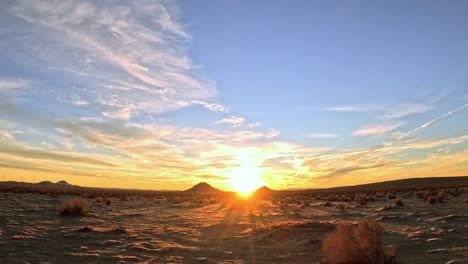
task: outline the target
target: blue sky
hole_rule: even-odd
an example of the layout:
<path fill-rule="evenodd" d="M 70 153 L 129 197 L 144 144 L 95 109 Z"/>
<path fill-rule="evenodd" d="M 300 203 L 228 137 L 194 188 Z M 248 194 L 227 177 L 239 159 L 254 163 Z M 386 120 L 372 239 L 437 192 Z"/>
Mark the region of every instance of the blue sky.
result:
<path fill-rule="evenodd" d="M 385 3 L 340 1 L 144 1 L 137 3 L 113 1 L 71 1 L 56 2 L 18 1 L 0 4 L 0 166 L 13 180 L 23 175 L 30 181 L 64 178 L 83 185 L 146 188 L 184 188 L 199 181 L 208 181 L 227 189 L 235 178 L 246 181 L 251 178 L 277 188 L 335 186 L 409 177 L 444 175 L 463 175 L 467 174 L 468 56 L 467 2 L 461 1 L 394 1 Z"/>

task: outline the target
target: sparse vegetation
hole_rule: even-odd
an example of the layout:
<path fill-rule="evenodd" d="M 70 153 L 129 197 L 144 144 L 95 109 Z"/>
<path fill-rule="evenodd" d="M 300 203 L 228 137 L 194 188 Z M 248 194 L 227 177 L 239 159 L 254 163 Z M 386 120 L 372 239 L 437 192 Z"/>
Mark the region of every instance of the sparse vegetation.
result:
<path fill-rule="evenodd" d="M 344 210 L 345 212 L 346 207 L 347 206 L 343 203 L 338 203 L 336 206 L 339 210 L 343 212 Z"/>
<path fill-rule="evenodd" d="M 362 207 L 367 204 L 367 200 L 366 197 L 361 196 L 357 196 L 356 199 L 356 203 L 361 207 Z"/>
<path fill-rule="evenodd" d="M 311 262 L 319 262 L 323 256 L 328 264 L 339 263 L 396 263 L 396 249 L 392 247 L 382 247 L 382 228 L 375 222 L 369 221 L 353 225 L 340 222 L 371 217 L 386 227 L 397 221 L 406 225 L 405 221 L 413 217 L 418 217 L 419 212 L 441 211 L 444 215 L 427 217 L 429 221 L 444 221 L 445 236 L 452 238 L 455 230 L 461 230 L 461 221 L 445 221 L 459 216 L 450 211 L 452 202 L 457 205 L 460 201 L 466 201 L 467 184 L 454 186 L 441 185 L 357 190 L 335 190 L 279 191 L 266 197 L 242 198 L 232 193 L 211 194 L 88 188 L 78 189 L 65 189 L 0 186 L 0 191 L 5 192 L 2 196 L 9 200 L 36 199 L 55 207 L 59 197 L 74 196 L 78 198 L 64 202 L 60 208 L 60 215 L 88 215 L 88 204 L 94 210 L 92 215 L 107 220 L 94 224 L 93 218 L 59 221 L 66 225 L 71 225 L 76 232 L 68 235 L 87 236 L 107 236 L 111 239 L 131 233 L 131 240 L 139 235 L 140 229 L 134 228 L 134 224 L 150 225 L 164 216 L 179 215 L 164 223 L 164 228 L 170 230 L 172 222 L 194 218 L 205 221 L 202 216 L 182 213 L 185 208 L 194 212 L 224 214 L 224 219 L 220 223 L 217 217 L 213 217 L 213 227 L 221 229 L 229 229 L 230 234 L 237 234 L 238 230 L 246 230 L 243 225 L 240 229 L 238 223 L 250 223 L 246 232 L 252 232 L 259 243 L 290 242 L 283 240 L 292 239 L 291 244 L 306 248 L 297 248 L 301 253 L 309 250 L 310 255 L 304 255 L 297 263 L 304 263 L 305 258 L 315 258 Z M 426 240 L 438 241 L 439 228 L 421 234 L 418 228 L 409 224 L 420 224 L 416 221 L 408 221 L 408 227 L 402 230 L 409 236 L 404 238 L 392 232 L 388 232 L 386 242 L 391 242 L 398 246 L 401 238 L 408 242 L 415 237 L 420 238 L 421 245 L 437 244 Z M 276 224 L 276 219 L 280 219 L 281 225 L 288 226 L 274 233 L 258 233 L 259 226 Z M 142 205 L 151 210 L 155 209 L 154 219 L 149 223 L 145 208 L 137 208 Z M 290 223 L 299 223 L 304 229 L 291 230 Z M 399 258 L 406 261 L 409 253 L 405 250 L 399 253 Z M 278 261 L 271 252 L 267 252 L 269 260 L 273 263 Z M 445 206 L 431 208 L 430 204 L 434 205 L 444 202 Z M 320 235 L 324 232 L 332 232 L 323 240 Z M 89 227 L 78 228 L 77 223 L 87 224 Z M 119 226 L 120 221 L 127 224 L 129 229 Z M 44 195 L 42 198 L 28 193 Z M 17 237 L 30 235 L 25 232 Z M 320 254 L 319 248 L 323 248 L 323 255 Z M 8 229 L 4 235 L 12 234 Z M 451 252 L 446 255 L 457 256 Z M 291 256 L 297 251 L 291 250 Z M 105 205 L 112 206 L 112 211 Z M 53 213 L 50 217 L 58 217 Z M 332 231 L 336 223 L 336 231 Z"/>
<path fill-rule="evenodd" d="M 402 200 L 398 199 L 395 200 L 395 205 L 398 206 L 404 206 L 404 202 Z"/>
<path fill-rule="evenodd" d="M 112 203 L 112 199 L 108 197 L 107 196 L 104 200 L 104 203 L 108 206 L 110 206 Z"/>
<path fill-rule="evenodd" d="M 76 199 L 69 200 L 62 203 L 60 207 L 60 215 L 67 216 L 85 216 L 88 214 L 89 208 L 87 203 L 84 199 L 78 198 L 74 198 Z"/>

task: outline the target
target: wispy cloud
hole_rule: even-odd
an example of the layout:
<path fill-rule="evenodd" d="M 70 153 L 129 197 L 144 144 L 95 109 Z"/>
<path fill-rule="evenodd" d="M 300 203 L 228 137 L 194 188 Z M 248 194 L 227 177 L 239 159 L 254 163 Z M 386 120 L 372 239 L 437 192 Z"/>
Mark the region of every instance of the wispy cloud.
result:
<path fill-rule="evenodd" d="M 246 120 L 242 117 L 236 116 L 230 116 L 219 120 L 214 123 L 217 124 L 226 124 L 230 125 L 234 127 L 239 127 L 243 125 L 244 125 L 245 121 Z"/>
<path fill-rule="evenodd" d="M 308 138 L 336 138 L 337 136 L 336 134 L 326 133 L 312 133 L 305 136 Z"/>
<path fill-rule="evenodd" d="M 4 130 L 0 130 L 0 138 L 8 139 L 12 139 L 15 137 L 9 132 Z"/>
<path fill-rule="evenodd" d="M 53 160 L 61 162 L 72 162 L 89 164 L 93 165 L 114 167 L 117 166 L 109 162 L 102 161 L 92 158 L 86 155 L 76 155 L 68 153 L 60 152 L 56 152 L 48 151 L 40 149 L 27 147 L 15 144 L 15 145 L 4 143 L 0 143 L 0 153 L 27 158 L 34 159 L 42 159 Z"/>
<path fill-rule="evenodd" d="M 433 108 L 433 106 L 422 103 L 402 102 L 403 103 L 389 104 L 379 104 L 381 105 L 373 104 L 364 104 L 350 105 L 336 106 L 325 108 L 329 111 L 342 112 L 367 112 L 372 113 L 382 118 L 396 119 L 405 117 L 410 115 L 427 112 Z"/>
<path fill-rule="evenodd" d="M 192 100 L 191 103 L 201 105 L 207 109 L 214 112 L 219 112 L 226 113 L 230 112 L 230 109 L 222 104 L 217 102 L 211 103 L 206 102 L 197 100 Z"/>
<path fill-rule="evenodd" d="M 401 118 L 414 114 L 423 113 L 428 111 L 432 109 L 433 107 L 428 105 L 415 103 L 403 103 L 386 110 L 387 113 L 384 116 L 388 118 Z"/>
<path fill-rule="evenodd" d="M 353 135 L 358 136 L 383 136 L 388 135 L 391 131 L 394 136 L 401 133 L 393 131 L 406 123 L 403 121 L 405 117 L 416 114 L 424 113 L 434 108 L 434 106 L 423 103 L 401 102 L 402 103 L 375 105 L 377 104 L 366 104 L 342 106 L 336 106 L 327 108 L 328 111 L 343 112 L 367 113 L 374 116 L 375 122 L 362 126 L 353 132 Z"/>
<path fill-rule="evenodd" d="M 82 89 L 78 95 L 86 98 L 103 107 L 103 112 L 114 117 L 125 118 L 139 112 L 161 113 L 189 106 L 193 101 L 213 98 L 217 94 L 212 82 L 201 77 L 196 71 L 196 67 L 186 55 L 186 46 L 190 38 L 175 14 L 171 13 L 175 9 L 170 2 L 160 1 L 141 1 L 137 3 L 130 2 L 107 5 L 97 2 L 67 0 L 59 3 L 22 0 L 13 2 L 5 9 L 27 22 L 21 26 L 26 29 L 33 29 L 34 34 L 24 35 L 22 41 L 14 44 L 23 47 L 23 43 L 36 43 L 28 49 L 24 47 L 30 56 L 39 58 L 48 64 L 49 70 L 58 71 L 62 69 L 68 73 L 75 73 L 76 82 L 86 83 L 92 82 L 95 88 L 91 90 Z M 206 108 L 220 110 L 221 106 L 206 103 Z M 126 105 L 133 105 L 139 111 L 125 111 Z M 125 83 L 134 83 L 126 86 L 130 91 L 123 91 L 119 88 Z M 67 94 L 62 89 L 56 89 L 54 94 Z M 116 100 L 123 103 L 122 105 L 111 103 Z M 8 28 L 8 24 L 3 24 L 2 28 Z"/>
<path fill-rule="evenodd" d="M 335 106 L 326 108 L 327 111 L 344 112 L 364 112 L 369 111 L 372 107 L 367 106 L 369 105 L 351 105 L 347 106 L 346 105 L 342 106 Z"/>
<path fill-rule="evenodd" d="M 389 121 L 389 122 L 373 124 L 367 125 L 362 127 L 355 131 L 354 131 L 353 135 L 358 136 L 370 136 L 383 135 L 387 133 L 396 129 L 404 124 L 404 122 L 400 121 Z"/>
<path fill-rule="evenodd" d="M 2 78 L 0 75 L 0 92 L 11 92 L 11 90 L 25 87 L 27 84 L 27 82 L 21 79 Z"/>

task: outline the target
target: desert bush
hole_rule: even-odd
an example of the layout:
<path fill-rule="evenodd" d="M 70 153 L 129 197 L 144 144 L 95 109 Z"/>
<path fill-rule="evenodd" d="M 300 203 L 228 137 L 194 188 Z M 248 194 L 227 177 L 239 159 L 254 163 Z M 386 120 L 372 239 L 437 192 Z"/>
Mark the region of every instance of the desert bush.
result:
<path fill-rule="evenodd" d="M 460 196 L 460 191 L 459 193 L 457 189 L 453 189 L 455 190 L 451 190 L 449 193 L 454 197 L 456 197 Z"/>
<path fill-rule="evenodd" d="M 87 202 L 84 200 L 80 198 L 74 198 L 76 199 L 69 200 L 62 203 L 60 207 L 60 215 L 85 216 L 86 216 L 88 212 L 89 208 Z"/>
<path fill-rule="evenodd" d="M 429 196 L 427 200 L 429 204 L 434 205 L 437 201 L 437 197 L 433 196 Z"/>
<path fill-rule="evenodd" d="M 343 203 L 339 203 L 335 206 L 342 211 L 345 211 L 346 207 L 347 206 Z"/>
<path fill-rule="evenodd" d="M 108 197 L 107 196 L 104 200 L 104 203 L 108 206 L 110 206 L 112 203 L 112 199 Z"/>
<path fill-rule="evenodd" d="M 93 200 L 97 203 L 102 203 L 104 199 L 101 197 L 97 197 Z"/>
<path fill-rule="evenodd" d="M 378 192 L 374 195 L 378 198 L 380 198 L 380 199 L 385 197 L 385 194 L 382 192 Z"/>
<path fill-rule="evenodd" d="M 335 231 L 329 234 L 324 240 L 322 246 L 322 251 L 328 264 L 366 264 L 383 263 L 384 259 L 382 247 L 382 228 L 376 221 L 363 221 L 356 225 L 342 224 L 338 224 Z"/>
<path fill-rule="evenodd" d="M 349 202 L 353 201 L 353 198 L 351 196 L 347 195 L 343 196 L 342 196 L 340 200 L 342 202 Z"/>
<path fill-rule="evenodd" d="M 357 196 L 356 198 L 356 202 L 359 206 L 363 207 L 362 206 L 366 205 L 367 201 L 367 199 L 366 198 L 361 196 Z"/>
<path fill-rule="evenodd" d="M 427 199 L 428 197 L 428 192 L 424 191 L 418 191 L 416 194 L 418 198 L 423 199 Z"/>
<path fill-rule="evenodd" d="M 56 198 L 59 197 L 60 193 L 56 191 L 52 191 L 47 194 L 52 198 Z"/>
<path fill-rule="evenodd" d="M 404 194 L 403 193 L 403 198 L 404 198 L 408 199 L 412 197 L 413 193 L 412 192 L 408 192 Z"/>
<path fill-rule="evenodd" d="M 404 204 L 402 200 L 398 199 L 395 200 L 395 205 L 398 206 L 404 206 Z"/>

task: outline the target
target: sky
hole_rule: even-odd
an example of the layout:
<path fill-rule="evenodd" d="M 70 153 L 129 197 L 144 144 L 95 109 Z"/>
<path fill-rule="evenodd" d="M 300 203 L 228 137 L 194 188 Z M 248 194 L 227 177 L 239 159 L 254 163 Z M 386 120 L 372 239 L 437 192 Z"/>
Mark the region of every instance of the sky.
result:
<path fill-rule="evenodd" d="M 208 182 L 216 187 L 229 190 L 244 184 L 264 184 L 272 188 L 319 188 L 358 184 L 413 177 L 468 175 L 468 21 L 466 1 L 227 1 L 77 1 L 73 0 L 57 1 L 16 0 L 0 2 L 0 174 L 3 180 L 19 180 L 31 182 L 64 180 L 82 186 L 171 190 L 185 189 L 199 182 Z"/>

